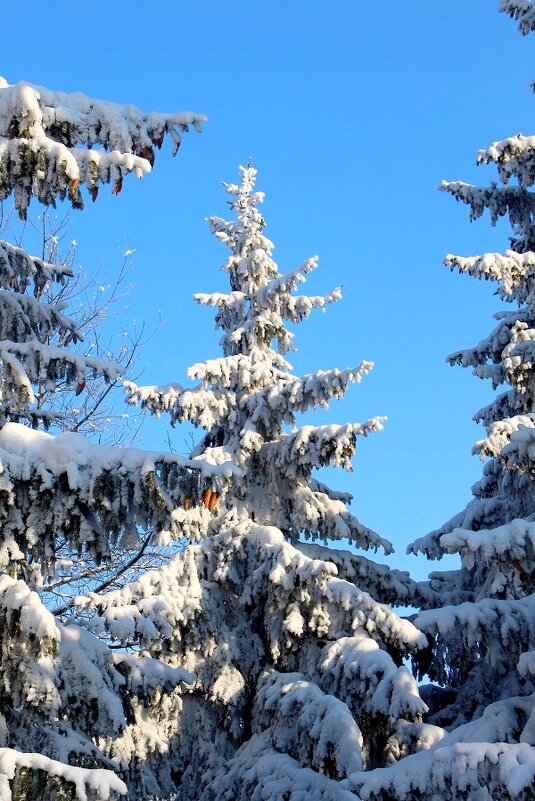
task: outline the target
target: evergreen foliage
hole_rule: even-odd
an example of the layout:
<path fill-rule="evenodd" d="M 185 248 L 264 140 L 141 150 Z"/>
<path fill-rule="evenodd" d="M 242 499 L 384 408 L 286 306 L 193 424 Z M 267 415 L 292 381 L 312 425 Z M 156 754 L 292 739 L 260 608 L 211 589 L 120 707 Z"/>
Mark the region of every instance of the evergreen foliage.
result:
<path fill-rule="evenodd" d="M 181 143 L 181 132 L 187 131 L 190 125 L 199 130 L 205 116 L 191 112 L 168 114 L 142 112 L 131 105 L 125 106 L 90 98 L 80 92 L 68 94 L 22 82 L 11 85 L 0 77 L 0 201 L 13 193 L 14 205 L 23 220 L 32 196 L 36 196 L 45 205 L 55 205 L 57 198 L 68 199 L 75 208 L 84 208 L 81 188 L 84 184 L 92 199 L 96 199 L 101 183 L 112 182 L 112 194 L 120 194 L 124 177 L 132 172 L 139 178 L 151 170 L 155 157 L 154 148 L 160 148 L 167 134 L 172 140 L 174 156 Z"/>
<path fill-rule="evenodd" d="M 115 382 L 123 373 L 119 366 L 81 354 L 74 347 L 82 335 L 61 302 L 50 301 L 50 285 L 62 285 L 73 276 L 66 265 L 49 264 L 6 242 L 0 242 L 0 795 L 1 799 L 105 801 L 126 791 L 110 752 L 110 743 L 152 693 L 170 692 L 190 676 L 139 654 L 136 658 L 110 648 L 85 629 L 83 608 L 73 616 L 70 602 L 53 615 L 39 597 L 45 580 L 49 583 L 65 569 L 65 555 L 83 556 L 85 565 L 110 562 L 138 547 L 141 532 L 148 543 L 153 531 L 164 529 L 179 537 L 185 533 L 174 512 L 186 492 L 201 491 L 205 482 L 222 481 L 236 469 L 231 465 L 215 465 L 171 455 L 90 444 L 81 434 L 65 433 L 55 437 L 34 428 L 60 422 L 57 412 L 40 403 L 60 385 L 82 394 L 91 375 Z M 0 167 L 4 197 L 13 189 L 16 208 L 23 214 L 33 193 L 45 204 L 68 194 L 74 205 L 80 205 L 78 182 L 84 180 L 95 196 L 98 181 L 119 180 L 128 170 L 148 170 L 147 153 L 138 156 L 129 151 L 150 146 L 146 137 L 160 141 L 167 130 L 179 144 L 175 125 L 187 124 L 186 115 L 144 115 L 136 110 L 20 84 L 0 89 L 0 124 L 6 137 L 0 141 Z"/>
<path fill-rule="evenodd" d="M 518 28 L 522 35 L 526 35 L 535 29 L 535 3 L 531 0 L 501 0 L 499 10 L 509 15 L 513 19 L 518 20 Z"/>
<path fill-rule="evenodd" d="M 296 377 L 287 356 L 294 348 L 293 327 L 341 297 L 340 289 L 318 296 L 297 293 L 317 264 L 315 256 L 288 273 L 280 273 L 259 207 L 263 200 L 253 167 L 241 168 L 241 183 L 225 185 L 234 219 L 209 218 L 211 231 L 228 249 L 229 292 L 195 295 L 198 303 L 214 308 L 222 353 L 188 369 L 191 385 L 140 386 L 126 381 L 127 401 L 179 423 L 185 420 L 204 432 L 189 457 L 93 444 L 78 433 L 48 434 L 61 412 L 40 402 L 60 385 L 82 394 L 91 376 L 115 383 L 122 368 L 78 352 L 78 326 L 47 290 L 72 278 L 69 267 L 49 264 L 4 241 L 0 246 L 0 801 L 112 801 L 124 795 L 145 801 L 532 801 L 535 775 L 535 388 L 533 364 L 535 357 L 535 138 L 519 134 L 480 151 L 477 163 L 497 165 L 499 180 L 484 188 L 445 181 L 440 188 L 469 206 L 472 220 L 489 211 L 492 224 L 506 216 L 513 226 L 509 250 L 472 257 L 446 256 L 449 268 L 496 283 L 498 295 L 510 305 L 484 340 L 447 358 L 505 390 L 475 416 L 486 432 L 473 449 L 486 463 L 467 508 L 409 548 L 432 559 L 458 553 L 462 567 L 421 583 L 356 551 L 392 552 L 392 544 L 362 523 L 350 510 L 351 495 L 331 488 L 318 479 L 318 470 L 329 465 L 349 470 L 359 439 L 381 429 L 385 418 L 329 425 L 300 424 L 299 416 L 342 396 L 372 370 L 371 361 Z M 118 195 L 125 175 L 148 173 L 167 133 L 177 152 L 181 132 L 205 119 L 196 113 L 157 114 L 24 84 L 0 83 L 0 200 L 11 195 L 23 220 L 32 196 L 47 206 L 62 198 L 81 209 L 83 183 L 94 201 L 103 182 Z M 153 545 L 173 549 L 177 540 L 188 544 L 160 565 L 116 587 L 91 568 L 118 560 L 128 567 Z M 535 29 L 535 3 L 530 0 L 501 0 L 501 10 L 516 21 L 522 35 Z M 63 578 L 78 557 L 90 590 L 70 597 Z M 421 609 L 408 619 L 395 611 L 404 605 Z M 410 659 L 417 675 L 433 683 L 420 686 L 407 665 Z"/>
<path fill-rule="evenodd" d="M 503 800 L 532 797 L 535 768 L 535 563 L 535 493 L 534 489 L 535 397 L 535 230 L 534 226 L 535 138 L 518 134 L 478 152 L 478 165 L 496 164 L 499 180 L 483 188 L 460 182 L 442 182 L 441 189 L 469 206 L 472 221 L 489 212 L 492 225 L 501 217 L 508 217 L 512 227 L 509 249 L 502 253 L 486 253 L 475 257 L 446 256 L 445 263 L 450 269 L 496 283 L 496 294 L 513 308 L 496 313 L 496 323 L 491 333 L 475 346 L 449 355 L 448 363 L 472 368 L 474 375 L 506 389 L 473 418 L 485 427 L 485 435 L 473 448 L 485 463 L 482 478 L 472 487 L 473 497 L 467 507 L 438 529 L 409 546 L 435 560 L 447 553 L 460 555 L 461 570 L 431 573 L 427 599 L 423 591 L 423 609 L 413 622 L 429 637 L 428 654 L 415 656 L 421 672 L 440 685 L 422 692 L 430 706 L 428 721 L 446 728 L 450 732 L 430 755 L 436 765 L 428 770 L 420 798 L 431 798 L 447 784 L 453 787 L 460 759 L 464 765 L 462 798 Z M 522 34 L 534 28 L 534 2 L 502 2 L 500 9 L 518 21 Z M 413 799 L 422 767 L 409 760 L 405 769 L 412 776 L 409 791 L 395 797 Z M 383 778 L 363 796 L 378 799 L 377 787 L 387 788 Z"/>
<path fill-rule="evenodd" d="M 183 551 L 163 569 L 146 574 L 121 590 L 91 599 L 96 612 L 90 626 L 101 634 L 128 642 L 135 638 L 153 656 L 190 672 L 193 682 L 182 690 L 172 726 L 165 727 L 166 772 L 148 759 L 137 782 L 149 796 L 148 765 L 158 781 L 157 797 L 187 799 L 357 799 L 345 785 L 353 773 L 377 768 L 428 745 L 444 734 L 440 728 L 421 723 L 427 708 L 403 659 L 427 645 L 421 633 L 387 605 L 412 602 L 417 588 L 408 575 L 354 554 L 326 547 L 329 540 L 345 539 L 363 549 L 392 549 L 389 543 L 357 520 L 348 508 L 351 497 L 319 482 L 312 471 L 329 464 L 349 469 L 358 438 L 381 428 L 383 417 L 353 424 L 297 427 L 297 415 L 345 394 L 349 382 L 358 382 L 373 366 L 367 361 L 351 369 L 322 371 L 301 378 L 294 376 L 285 355 L 295 347 L 287 323 L 301 323 L 312 311 L 340 298 L 339 289 L 324 297 L 293 294 L 317 262 L 308 259 L 301 268 L 282 275 L 272 257 L 273 244 L 264 235 L 265 223 L 258 209 L 264 194 L 255 190 L 255 169 L 242 167 L 240 185 L 226 185 L 236 220 L 210 219 L 211 232 L 231 250 L 224 267 L 230 281 L 231 292 L 196 295 L 198 302 L 215 308 L 223 355 L 191 367 L 187 374 L 199 383 L 187 390 L 177 383 L 159 387 L 127 386 L 130 403 L 141 402 L 154 413 L 169 412 L 173 421 L 188 420 L 206 431 L 191 457 L 218 464 L 229 461 L 240 469 L 222 486 L 216 479 L 202 496 L 202 505 L 183 504 L 182 523 L 201 542 Z M 128 739 L 114 744 L 126 768 L 138 759 Z"/>

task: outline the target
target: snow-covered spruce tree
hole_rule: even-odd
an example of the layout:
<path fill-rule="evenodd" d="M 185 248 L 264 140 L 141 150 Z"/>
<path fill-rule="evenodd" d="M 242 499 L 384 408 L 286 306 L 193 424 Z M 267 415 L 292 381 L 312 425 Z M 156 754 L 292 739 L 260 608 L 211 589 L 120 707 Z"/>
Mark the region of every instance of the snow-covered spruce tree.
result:
<path fill-rule="evenodd" d="M 164 694 L 189 677 L 180 669 L 171 669 L 148 658 L 113 651 L 71 618 L 65 625 L 42 604 L 38 592 L 45 577 L 52 577 L 58 568 L 57 557 L 66 545 L 72 554 L 87 553 L 98 563 L 137 545 L 141 533 L 164 529 L 180 537 L 181 525 L 172 515 L 186 491 L 233 473 L 233 465 L 217 467 L 199 460 L 183 460 L 178 456 L 91 445 L 80 434 L 51 435 L 31 428 L 54 420 L 54 412 L 41 407 L 37 400 L 40 390 L 53 391 L 59 381 L 82 393 L 89 374 L 115 380 L 121 372 L 117 366 L 70 351 L 80 332 L 61 304 L 46 302 L 46 285 L 67 280 L 70 272 L 60 265 L 50 265 L 3 241 L 0 247 L 0 796 L 1 800 L 108 799 L 126 790 L 109 755 L 109 744 L 133 716 L 132 707 L 146 703 L 155 689 Z M 100 107 L 102 121 L 94 112 L 84 141 L 111 146 L 121 126 L 127 152 L 129 131 L 131 143 L 143 140 L 155 120 L 175 119 L 91 102 L 79 95 L 72 98 L 23 85 L 4 89 L 0 95 L 1 119 L 10 118 L 9 139 L 0 144 L 2 174 L 9 177 L 20 210 L 24 210 L 32 192 L 48 203 L 65 190 L 64 177 L 71 200 L 76 200 L 78 187 L 72 184 L 91 175 L 84 168 L 99 161 L 92 150 L 83 151 L 72 146 L 82 141 L 83 116 Z M 117 179 L 113 170 L 143 169 L 142 159 L 131 153 L 99 150 L 102 171 L 90 180 Z M 55 142 L 48 127 L 55 113 L 54 137 L 61 130 L 68 143 Z M 136 731 L 138 747 L 150 747 L 151 737 Z M 16 152 L 28 157 L 15 168 L 10 160 Z"/>
<path fill-rule="evenodd" d="M 416 656 L 422 674 L 428 674 L 436 685 L 421 693 L 431 707 L 427 720 L 449 730 L 445 738 L 427 754 L 414 756 L 383 774 L 363 778 L 353 785 L 362 799 L 380 799 L 392 796 L 401 799 L 456 798 L 499 801 L 533 798 L 535 771 L 535 571 L 534 558 L 535 530 L 535 229 L 534 224 L 535 138 L 519 135 L 492 145 L 478 154 L 478 164 L 496 163 L 500 181 L 483 188 L 459 182 L 441 184 L 441 189 L 469 206 L 474 220 L 488 210 L 493 224 L 501 217 L 509 217 L 513 231 L 509 250 L 466 258 L 448 254 L 445 265 L 475 278 L 496 281 L 498 297 L 510 303 L 513 309 L 498 312 L 492 332 L 474 347 L 449 355 L 449 364 L 471 367 L 477 377 L 490 380 L 494 388 L 505 386 L 505 391 L 474 416 L 487 432 L 473 449 L 485 462 L 482 479 L 473 486 L 473 498 L 466 508 L 434 532 L 415 542 L 410 549 L 436 560 L 446 553 L 461 555 L 461 569 L 431 575 L 427 600 L 414 622 L 429 638 L 429 651 Z M 535 3 L 505 3 L 502 8 L 525 25 L 532 25 Z"/>
<path fill-rule="evenodd" d="M 296 377 L 284 355 L 294 347 L 287 323 L 297 323 L 341 296 L 339 289 L 326 296 L 294 295 L 294 291 L 316 265 L 315 257 L 287 275 L 279 273 L 258 207 L 264 196 L 254 189 L 256 170 L 242 167 L 240 185 L 227 185 L 236 220 L 210 219 L 211 232 L 231 250 L 224 268 L 230 279 L 231 292 L 196 295 L 197 302 L 216 308 L 216 326 L 222 330 L 222 356 L 194 365 L 187 374 L 197 382 L 190 390 L 176 383 L 158 387 L 127 386 L 130 403 L 140 402 L 157 415 L 168 411 L 173 422 L 188 420 L 206 432 L 191 456 L 209 463 L 232 463 L 240 471 L 225 484 L 207 481 L 201 496 L 188 492 L 174 518 L 200 543 L 189 546 L 163 569 L 147 573 L 119 591 L 78 601 L 95 607 L 92 630 L 127 643 L 137 640 L 147 653 L 173 668 L 186 668 L 193 682 L 175 694 L 172 708 L 139 709 L 130 729 L 115 740 L 110 754 L 136 782 L 137 797 L 247 801 L 254 798 L 357 801 L 346 784 L 351 773 L 385 765 L 434 742 L 443 730 L 421 723 L 426 707 L 402 658 L 427 644 L 421 633 L 389 607 L 415 601 L 415 587 L 406 574 L 346 551 L 327 548 L 327 541 L 344 539 L 363 549 L 391 548 L 390 544 L 360 523 L 347 508 L 352 496 L 330 489 L 311 473 L 328 464 L 349 469 L 357 438 L 382 428 L 382 417 L 358 424 L 295 427 L 297 414 L 342 396 L 350 382 L 358 382 L 372 364 Z M 158 753 L 140 755 L 134 730 L 144 722 L 158 727 Z"/>

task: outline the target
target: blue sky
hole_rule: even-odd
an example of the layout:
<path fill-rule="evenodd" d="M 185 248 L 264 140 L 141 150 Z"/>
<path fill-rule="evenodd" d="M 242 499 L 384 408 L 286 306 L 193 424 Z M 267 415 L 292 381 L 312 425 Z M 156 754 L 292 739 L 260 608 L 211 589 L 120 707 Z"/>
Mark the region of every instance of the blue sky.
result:
<path fill-rule="evenodd" d="M 227 253 L 208 233 L 204 217 L 228 210 L 220 182 L 236 180 L 237 166 L 251 157 L 259 172 L 258 186 L 266 192 L 264 212 L 281 271 L 292 269 L 311 255 L 320 254 L 320 269 L 310 278 L 309 289 L 316 294 L 343 283 L 345 300 L 297 328 L 296 372 L 355 365 L 365 358 L 375 361 L 375 370 L 341 402 L 312 419 L 324 422 L 358 420 L 385 413 L 389 418 L 385 431 L 362 443 L 352 475 L 329 475 L 330 483 L 355 493 L 354 509 L 362 521 L 393 541 L 399 554 L 395 565 L 413 568 L 414 558 L 403 557 L 406 544 L 444 521 L 465 505 L 481 467 L 469 451 L 481 433 L 471 421 L 472 414 L 492 397 L 492 387 L 444 363 L 446 353 L 474 344 L 490 331 L 492 312 L 500 308 L 490 285 L 452 274 L 440 264 L 447 251 L 467 255 L 507 247 L 507 226 L 491 229 L 486 219 L 470 225 L 466 209 L 436 190 L 441 178 L 486 183 L 496 177 L 492 168 L 475 168 L 476 150 L 517 131 L 530 135 L 533 101 L 527 81 L 535 76 L 532 40 L 521 38 L 513 22 L 498 12 L 495 0 L 446 0 L 367 3 L 349 0 L 254 3 L 250 0 L 209 0 L 205 2 L 82 4 L 32 1 L 6 4 L 2 11 L 4 29 L 1 71 L 10 83 L 23 80 L 160 111 L 197 110 L 210 117 L 201 135 L 187 134 L 177 159 L 171 159 L 168 144 L 157 157 L 154 173 L 140 182 L 127 180 L 119 199 L 102 190 L 96 204 L 72 215 L 72 234 L 78 241 L 77 261 L 89 271 L 102 262 L 104 274 L 114 275 L 125 247 L 135 248 L 130 318 L 152 325 L 161 313 L 162 324 L 143 352 L 144 384 L 183 380 L 187 365 L 218 354 L 211 312 L 191 302 L 193 292 L 226 289 L 225 276 L 218 271 Z M 145 445 L 165 449 L 168 427 L 165 420 L 146 426 Z M 185 435 L 177 430 L 171 437 L 180 451 Z"/>

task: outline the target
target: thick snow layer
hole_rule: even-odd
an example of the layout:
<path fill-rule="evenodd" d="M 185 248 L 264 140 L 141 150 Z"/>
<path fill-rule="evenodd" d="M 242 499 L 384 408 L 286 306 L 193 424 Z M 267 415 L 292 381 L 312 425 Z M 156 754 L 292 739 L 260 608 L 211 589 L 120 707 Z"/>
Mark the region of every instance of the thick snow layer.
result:
<path fill-rule="evenodd" d="M 23 82 L 11 85 L 4 82 L 0 88 L 0 135 L 7 136 L 9 132 L 8 127 L 14 120 L 19 123 L 19 127 L 31 136 L 36 130 L 52 128 L 63 124 L 68 127 L 71 140 L 75 143 L 90 146 L 98 144 L 111 150 L 131 152 L 141 144 L 150 145 L 154 132 L 177 126 L 199 125 L 207 118 L 203 115 L 188 111 L 170 114 L 140 111 L 132 105 L 125 106 L 88 97 L 80 92 L 68 94 Z"/>
<path fill-rule="evenodd" d="M 215 801 L 279 801 L 283 798 L 287 801 L 359 801 L 358 797 L 347 789 L 342 789 L 339 782 L 332 780 L 309 768 L 304 768 L 295 760 L 286 754 L 282 754 L 273 748 L 265 735 L 254 735 L 228 764 L 223 775 L 217 777 L 209 788 Z"/>
<path fill-rule="evenodd" d="M 261 679 L 255 702 L 254 719 L 254 731 L 258 733 L 270 728 L 272 744 L 276 749 L 293 757 L 300 762 L 322 772 L 328 771 L 337 778 L 343 778 L 362 767 L 361 753 L 363 744 L 363 737 L 346 704 L 335 697 L 326 693 L 299 673 L 278 673 L 272 670 Z"/>
<path fill-rule="evenodd" d="M 535 777 L 535 749 L 526 744 L 471 742 L 448 746 L 442 744 L 432 749 L 409 756 L 392 766 L 367 772 L 355 773 L 342 784 L 364 801 L 382 801 L 386 796 L 395 798 L 399 801 L 409 801 L 416 797 L 430 800 L 439 798 L 445 801 L 457 801 L 461 798 L 465 801 L 504 801 L 508 799 L 529 799 Z"/>
<path fill-rule="evenodd" d="M 38 551 L 40 563 L 53 566 L 55 552 L 54 537 L 65 536 L 73 549 L 85 549 L 98 559 L 107 559 L 120 534 L 135 536 L 138 528 L 154 528 L 160 542 L 169 542 L 171 538 L 203 536 L 207 525 L 215 514 L 202 503 L 204 488 L 216 485 L 223 488 L 230 477 L 241 475 L 241 470 L 220 453 L 211 459 L 185 459 L 175 454 L 91 444 L 80 434 L 66 433 L 55 436 L 15 423 L 7 423 L 0 431 L 0 470 L 2 487 L 9 500 L 2 514 L 3 543 L 0 553 L 4 560 L 15 557 L 14 542 L 21 548 L 23 543 L 29 552 Z M 68 495 L 61 489 L 64 481 L 69 489 Z"/>
<path fill-rule="evenodd" d="M 14 611 L 25 636 L 32 635 L 40 641 L 46 638 L 52 641 L 59 640 L 60 636 L 54 617 L 42 603 L 37 593 L 30 590 L 25 581 L 13 579 L 4 573 L 0 577 L 0 606 L 2 610 L 4 619 L 10 620 Z"/>
<path fill-rule="evenodd" d="M 502 526 L 498 526 L 494 529 L 482 529 L 476 532 L 458 528 L 441 536 L 440 542 L 445 551 L 451 553 L 461 552 L 467 569 L 471 569 L 477 561 L 481 559 L 487 562 L 494 558 L 510 560 L 514 559 L 521 560 L 532 555 L 535 549 L 535 522 L 518 519 Z"/>
<path fill-rule="evenodd" d="M 112 470 L 123 469 L 128 472 L 138 471 L 143 474 L 151 471 L 156 463 L 175 464 L 179 467 L 194 469 L 207 477 L 219 477 L 223 480 L 227 468 L 233 473 L 239 474 L 239 470 L 225 463 L 219 467 L 199 459 L 191 460 L 173 454 L 136 449 L 94 444 L 80 434 L 68 432 L 55 436 L 14 423 L 7 423 L 0 431 L 0 450 L 26 460 L 28 465 L 41 465 L 56 476 L 66 473 L 66 466 L 73 479 L 73 490 L 78 486 L 77 469 L 89 466 L 94 470 Z"/>
<path fill-rule="evenodd" d="M 100 182 L 113 182 L 114 195 L 121 191 L 123 177 L 131 171 L 139 178 L 151 170 L 154 159 L 154 147 L 160 148 L 165 136 L 169 135 L 173 142 L 173 155 L 177 152 L 181 141 L 180 132 L 187 131 L 190 125 L 199 130 L 206 116 L 192 112 L 170 113 L 141 112 L 133 106 L 123 106 L 90 98 L 79 92 L 67 94 L 23 82 L 10 86 L 2 79 L 0 86 L 0 198 L 6 198 L 13 190 L 15 207 L 24 218 L 32 194 L 45 204 L 54 203 L 57 196 L 69 198 L 75 207 L 84 206 L 79 187 L 84 183 L 95 200 Z"/>
<path fill-rule="evenodd" d="M 495 642 L 499 642 L 501 647 L 505 647 L 513 653 L 523 644 L 535 643 L 535 594 L 518 600 L 502 600 L 490 598 L 484 598 L 475 603 L 465 603 L 447 606 L 442 608 L 422 611 L 415 617 L 415 624 L 423 631 L 431 633 L 439 633 L 446 638 L 462 636 L 469 643 L 475 645 L 483 641 L 488 644 L 495 659 L 503 659 L 500 649 L 490 647 Z"/>
<path fill-rule="evenodd" d="M 109 801 L 127 793 L 126 785 L 112 771 L 100 769 L 86 769 L 65 764 L 36 753 L 25 753 L 7 748 L 0 748 L 0 801 L 12 801 L 12 795 L 9 782 L 14 776 L 16 771 L 25 768 L 31 770 L 40 770 L 51 776 L 60 778 L 74 785 L 76 800 L 82 801 Z"/>

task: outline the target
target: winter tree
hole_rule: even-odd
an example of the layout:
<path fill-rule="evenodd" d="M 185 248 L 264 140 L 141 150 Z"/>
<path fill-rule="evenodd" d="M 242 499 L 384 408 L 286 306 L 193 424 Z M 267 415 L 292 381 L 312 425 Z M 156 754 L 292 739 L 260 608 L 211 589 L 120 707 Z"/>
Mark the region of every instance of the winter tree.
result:
<path fill-rule="evenodd" d="M 447 553 L 460 555 L 461 570 L 430 574 L 429 595 L 414 622 L 428 637 L 429 649 L 416 655 L 420 670 L 436 684 L 421 692 L 431 708 L 427 721 L 445 728 L 449 733 L 429 753 L 408 758 L 403 764 L 356 785 L 362 799 L 460 798 L 481 801 L 533 798 L 535 771 L 535 585 L 534 562 L 535 528 L 535 232 L 534 224 L 535 138 L 518 135 L 478 152 L 479 165 L 497 164 L 499 180 L 483 188 L 460 182 L 443 182 L 441 189 L 469 206 L 472 221 L 489 211 L 492 224 L 507 216 L 513 228 L 509 248 L 503 253 L 488 253 L 468 258 L 449 254 L 444 261 L 450 269 L 496 283 L 496 294 L 512 307 L 497 313 L 493 331 L 474 347 L 451 354 L 448 363 L 471 368 L 476 376 L 506 390 L 474 416 L 486 431 L 473 449 L 485 462 L 482 479 L 473 486 L 473 498 L 466 508 L 434 532 L 412 544 L 411 549 L 436 559 Z M 531 2 L 502 2 L 502 9 L 518 20 L 523 34 L 533 27 L 535 4 Z"/>
<path fill-rule="evenodd" d="M 427 708 L 403 659 L 428 645 L 424 636 L 390 607 L 416 601 L 417 588 L 407 575 L 349 551 L 330 548 L 327 542 L 343 540 L 363 550 L 392 549 L 389 543 L 362 523 L 349 511 L 350 495 L 328 488 L 314 472 L 327 464 L 349 469 L 358 438 L 382 428 L 383 417 L 350 424 L 296 427 L 298 414 L 343 396 L 350 382 L 358 382 L 373 366 L 369 363 L 296 377 L 286 357 L 295 348 L 288 324 L 296 324 L 340 297 L 338 288 L 324 297 L 294 293 L 316 265 L 316 257 L 284 275 L 279 272 L 259 209 L 263 194 L 255 190 L 255 169 L 242 167 L 240 185 L 226 185 L 236 219 L 210 218 L 211 232 L 231 250 L 224 267 L 230 282 L 230 292 L 196 295 L 197 302 L 215 308 L 216 325 L 222 332 L 222 355 L 195 365 L 187 372 L 194 385 L 126 386 L 130 403 L 140 403 L 157 415 L 167 411 L 174 423 L 187 420 L 205 432 L 191 456 L 193 463 L 233 465 L 236 471 L 222 482 L 217 473 L 198 484 L 184 483 L 181 505 L 172 516 L 194 542 L 160 570 L 149 572 L 118 591 L 77 599 L 81 608 L 95 611 L 88 628 L 108 639 L 138 646 L 169 669 L 186 670 L 192 679 L 165 700 L 160 692 L 137 711 L 131 724 L 114 741 L 109 750 L 126 781 L 135 782 L 137 798 L 218 800 L 341 799 L 357 801 L 351 777 L 386 765 L 434 743 L 445 732 L 421 722 Z M 138 730 L 153 731 L 152 749 L 139 747 Z M 173 534 L 161 531 L 164 542 Z"/>
<path fill-rule="evenodd" d="M 72 349 L 83 335 L 62 304 L 47 291 L 54 284 L 61 287 L 72 276 L 68 265 L 48 263 L 6 242 L 0 242 L 0 521 L 0 798 L 5 799 L 108 799 L 126 791 L 108 746 L 153 693 L 173 692 L 176 685 L 190 678 L 182 669 L 169 667 L 146 656 L 111 649 L 83 627 L 84 610 L 65 618 L 54 614 L 41 601 L 39 591 L 65 568 L 64 550 L 97 564 L 115 559 L 130 548 L 137 548 L 144 532 L 165 530 L 177 538 L 185 533 L 173 511 L 182 498 L 184 484 L 195 486 L 209 480 L 224 482 L 237 469 L 231 464 L 218 465 L 162 454 L 91 444 L 79 433 L 65 433 L 55 437 L 37 428 L 58 422 L 58 411 L 40 402 L 61 384 L 82 395 L 91 375 L 112 382 L 121 376 L 121 367 Z M 82 181 L 95 197 L 99 182 L 112 179 L 116 193 L 123 174 L 150 169 L 150 152 L 132 153 L 159 143 L 167 130 L 177 143 L 179 135 L 174 126 L 200 122 L 194 115 L 158 115 L 29 86 L 23 84 L 0 88 L 0 124 L 5 135 L 0 144 L 0 161 L 5 196 L 13 190 L 16 206 L 24 214 L 32 194 L 47 204 L 64 195 L 79 206 Z M 152 734 L 140 728 L 137 740 L 141 749 Z"/>

